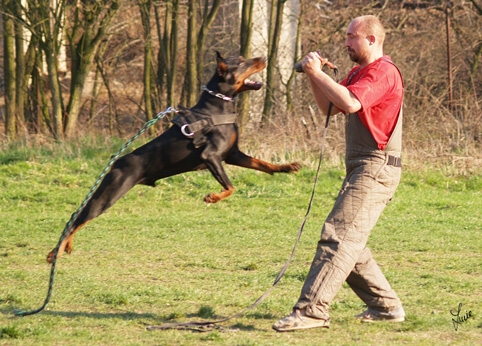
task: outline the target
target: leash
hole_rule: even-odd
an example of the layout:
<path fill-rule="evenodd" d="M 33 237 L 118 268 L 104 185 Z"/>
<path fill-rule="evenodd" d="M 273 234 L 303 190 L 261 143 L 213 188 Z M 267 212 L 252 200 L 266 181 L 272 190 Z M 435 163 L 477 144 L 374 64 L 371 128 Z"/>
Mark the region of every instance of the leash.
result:
<path fill-rule="evenodd" d="M 241 311 L 228 317 L 212 321 L 194 321 L 182 323 L 170 323 L 159 325 L 149 325 L 145 328 L 148 330 L 167 330 L 171 329 L 184 330 L 188 330 L 200 332 L 208 332 L 214 329 L 224 329 L 216 325 L 241 316 L 248 311 L 254 308 L 263 302 L 283 277 L 289 266 L 297 248 L 303 232 L 305 224 L 311 211 L 321 166 L 325 143 L 325 139 L 327 131 L 327 126 L 325 129 L 322 141 L 322 148 L 318 165 L 315 176 L 314 184 L 306 213 L 297 234 L 296 240 L 290 255 L 288 259 L 278 274 L 271 287 L 264 293 L 252 304 Z"/>
<path fill-rule="evenodd" d="M 240 312 L 225 318 L 214 321 L 207 321 L 165 324 L 158 326 L 147 326 L 146 330 L 188 329 L 198 331 L 209 331 L 213 328 L 223 329 L 218 324 L 241 316 L 261 303 L 278 283 L 284 275 L 289 266 L 294 255 L 302 235 L 305 224 L 311 211 L 322 162 L 329 120 L 333 104 L 330 102 L 323 136 L 319 162 L 315 176 L 312 192 L 306 213 L 298 232 L 294 246 L 288 259 L 277 276 L 271 287 L 252 304 Z M 92 197 L 98 186 L 114 163 L 123 152 L 142 134 L 168 113 L 176 111 L 173 107 L 169 107 L 164 111 L 157 114 L 155 118 L 145 123 L 143 127 L 130 139 L 126 142 L 116 154 L 112 156 L 108 164 L 103 170 L 79 207 L 72 215 L 65 227 L 54 251 L 52 262 L 47 295 L 43 305 L 37 309 L 29 311 L 17 310 L 13 310 L 16 316 L 22 317 L 36 314 L 44 310 L 50 301 L 52 295 L 55 275 L 56 263 L 60 246 L 63 241 L 69 234 L 69 229 L 80 213 L 85 207 Z M 338 79 L 338 70 L 336 66 L 326 61 L 325 63 L 333 69 L 335 73 L 335 78 Z"/>
<path fill-rule="evenodd" d="M 45 309 L 49 302 L 53 291 L 54 279 L 56 266 L 56 262 L 60 246 L 63 241 L 69 234 L 70 228 L 92 197 L 98 186 L 113 164 L 126 149 L 142 134 L 161 119 L 167 114 L 177 110 L 172 107 L 168 107 L 165 111 L 158 113 L 156 117 L 146 122 L 142 128 L 130 139 L 126 142 L 116 154 L 112 156 L 108 164 L 103 170 L 81 204 L 77 210 L 72 215 L 70 219 L 67 223 L 63 231 L 55 249 L 51 268 L 48 291 L 46 298 L 43 304 L 40 308 L 30 311 L 13 310 L 15 315 L 21 317 L 36 314 Z"/>
<path fill-rule="evenodd" d="M 308 207 L 303 220 L 299 228 L 295 242 L 289 257 L 275 279 L 271 286 L 252 304 L 239 312 L 227 317 L 212 321 L 193 321 L 181 323 L 170 323 L 159 325 L 149 325 L 145 328 L 148 330 L 168 330 L 172 329 L 181 330 L 189 330 L 199 332 L 209 332 L 215 329 L 226 330 L 217 324 L 219 324 L 243 315 L 248 311 L 254 308 L 264 301 L 274 288 L 281 280 L 288 268 L 294 256 L 310 213 L 313 203 L 322 163 L 328 127 L 332 109 L 333 103 L 330 102 L 328 109 L 326 122 L 323 134 L 320 155 Z M 333 64 L 326 61 L 325 64 L 334 70 L 335 79 L 338 83 L 338 68 Z M 295 64 L 295 70 L 298 72 L 303 72 L 302 68 L 298 69 Z"/>

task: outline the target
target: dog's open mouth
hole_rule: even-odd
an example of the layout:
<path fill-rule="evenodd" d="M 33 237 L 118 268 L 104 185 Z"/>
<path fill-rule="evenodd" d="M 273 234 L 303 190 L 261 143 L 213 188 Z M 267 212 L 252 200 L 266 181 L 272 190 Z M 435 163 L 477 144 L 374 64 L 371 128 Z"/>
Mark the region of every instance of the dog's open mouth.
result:
<path fill-rule="evenodd" d="M 263 83 L 262 82 L 254 81 L 249 79 L 245 79 L 244 81 L 244 85 L 248 88 L 252 90 L 258 90 L 262 87 Z"/>
<path fill-rule="evenodd" d="M 237 94 L 244 91 L 253 90 L 258 90 L 262 88 L 263 84 L 262 82 L 256 81 L 248 78 L 263 70 L 266 66 L 267 59 L 264 57 L 260 57 L 247 60 L 242 60 L 242 66 L 240 74 L 236 76 L 237 82 L 236 82 L 234 94 Z"/>

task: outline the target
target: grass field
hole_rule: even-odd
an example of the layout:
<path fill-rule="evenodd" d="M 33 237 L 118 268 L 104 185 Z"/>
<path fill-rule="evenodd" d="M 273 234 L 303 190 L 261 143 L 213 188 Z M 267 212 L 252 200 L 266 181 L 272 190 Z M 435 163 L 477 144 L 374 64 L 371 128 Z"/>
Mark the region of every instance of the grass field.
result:
<path fill-rule="evenodd" d="M 147 331 L 146 326 L 169 322 L 214 319 L 237 313 L 252 303 L 269 288 L 289 255 L 309 200 L 315 171 L 309 167 L 294 175 L 270 175 L 234 168 L 227 168 L 237 191 L 231 198 L 214 205 L 204 205 L 203 195 L 221 188 L 207 172 L 194 172 L 159 181 L 157 188 L 138 186 L 106 213 L 88 225 L 77 234 L 72 255 L 62 257 L 58 263 L 52 300 L 46 310 L 36 315 L 21 318 L 13 316 L 14 309 L 35 309 L 43 303 L 47 291 L 50 267 L 45 260 L 47 253 L 55 246 L 67 221 L 80 204 L 97 176 L 120 143 L 108 143 L 81 146 L 11 147 L 0 152 L 0 345 L 371 345 L 474 345 L 482 343 L 482 177 L 476 174 L 464 176 L 441 170 L 405 171 L 397 194 L 380 219 L 369 240 L 372 252 L 404 303 L 408 320 L 399 324 L 361 324 L 352 317 L 365 309 L 362 303 L 345 285 L 331 305 L 331 329 L 276 334 L 270 327 L 274 322 L 289 313 L 298 296 L 313 255 L 322 223 L 332 206 L 343 176 L 343 169 L 326 164 L 322 170 L 313 208 L 296 254 L 285 276 L 263 303 L 243 316 L 221 324 L 222 328 L 207 332 L 179 331 Z M 471 316 L 455 330 L 452 320 L 460 307 L 460 318 Z"/>

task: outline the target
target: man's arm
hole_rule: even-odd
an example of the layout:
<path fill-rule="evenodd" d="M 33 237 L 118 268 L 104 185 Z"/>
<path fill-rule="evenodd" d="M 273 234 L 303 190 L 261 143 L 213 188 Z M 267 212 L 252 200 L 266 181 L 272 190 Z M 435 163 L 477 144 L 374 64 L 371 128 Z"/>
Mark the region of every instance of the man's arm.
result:
<path fill-rule="evenodd" d="M 330 103 L 330 100 L 325 96 L 323 92 L 314 81 L 310 78 L 310 82 L 313 95 L 318 107 L 323 114 L 328 115 L 328 111 Z M 338 108 L 338 107 L 333 104 L 330 114 L 331 115 L 337 114 L 338 113 L 342 111 Z"/>
<path fill-rule="evenodd" d="M 318 106 L 323 113 L 327 114 L 330 100 L 334 105 L 331 113 L 335 114 L 341 111 L 348 113 L 353 113 L 359 111 L 361 108 L 361 104 L 355 96 L 346 87 L 339 84 L 322 71 L 322 58 L 318 53 L 314 52 L 307 55 L 303 61 L 303 69 L 310 79 L 310 81 L 313 93 Z"/>

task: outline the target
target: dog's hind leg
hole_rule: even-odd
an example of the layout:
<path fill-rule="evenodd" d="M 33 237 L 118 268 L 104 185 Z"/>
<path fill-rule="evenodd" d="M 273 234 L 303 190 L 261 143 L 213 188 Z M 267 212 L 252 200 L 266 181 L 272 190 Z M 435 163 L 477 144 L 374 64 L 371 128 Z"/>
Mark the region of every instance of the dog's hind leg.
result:
<path fill-rule="evenodd" d="M 110 172 L 106 175 L 93 195 L 79 214 L 74 221 L 60 245 L 58 252 L 57 258 L 61 257 L 64 251 L 70 254 L 72 250 L 74 234 L 87 223 L 91 220 L 105 212 L 109 208 L 119 199 L 127 193 L 132 187 L 138 183 L 142 176 L 143 172 L 143 165 L 136 156 L 129 154 L 115 162 Z M 54 256 L 55 248 L 47 255 L 47 261 L 51 263 Z"/>

